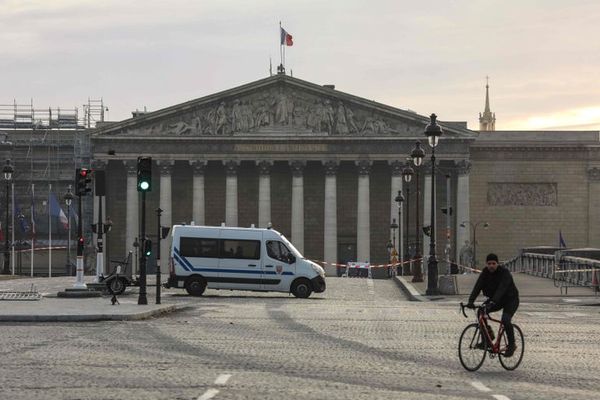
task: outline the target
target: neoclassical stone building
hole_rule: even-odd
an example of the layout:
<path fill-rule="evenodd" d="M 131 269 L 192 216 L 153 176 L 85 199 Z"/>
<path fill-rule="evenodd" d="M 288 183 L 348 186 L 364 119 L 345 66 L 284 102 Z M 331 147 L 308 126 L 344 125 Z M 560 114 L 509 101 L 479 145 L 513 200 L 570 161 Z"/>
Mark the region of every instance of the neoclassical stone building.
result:
<path fill-rule="evenodd" d="M 111 254 L 124 254 L 131 249 L 138 234 L 140 214 L 138 193 L 136 189 L 136 160 L 138 156 L 152 156 L 154 168 L 153 187 L 147 198 L 147 229 L 151 238 L 156 239 L 156 207 L 163 209 L 162 226 L 184 222 L 194 224 L 266 227 L 268 223 L 283 233 L 309 258 L 333 263 L 354 260 L 382 263 L 388 260 L 387 243 L 393 236 L 399 249 L 399 233 L 390 231 L 390 223 L 399 216 L 394 199 L 400 189 L 407 193 L 400 174 L 417 140 L 421 141 L 429 158 L 430 150 L 423 132 L 430 118 L 335 90 L 331 85 L 322 86 L 281 74 L 255 82 L 164 109 L 100 127 L 91 136 L 93 167 L 107 170 L 106 214 L 111 216 L 114 226 L 108 237 Z M 445 133 L 436 151 L 439 169 L 437 199 L 438 209 L 447 203 L 446 181 L 451 183 L 450 202 L 454 210 L 451 229 L 452 252 L 469 237 L 469 231 L 459 227 L 460 222 L 470 219 L 469 173 L 470 169 L 470 149 L 478 133 L 468 130 L 465 123 L 441 122 Z M 420 193 L 416 193 L 415 179 L 410 183 L 409 248 L 414 247 L 416 239 L 415 208 L 419 204 L 421 220 L 429 224 L 431 178 L 424 167 L 420 168 Z M 440 255 L 446 243 L 446 229 L 437 229 Z M 446 226 L 445 216 L 438 212 L 438 227 Z M 421 244 L 428 250 L 427 237 L 420 237 Z M 163 243 L 161 254 L 166 254 L 169 243 Z"/>

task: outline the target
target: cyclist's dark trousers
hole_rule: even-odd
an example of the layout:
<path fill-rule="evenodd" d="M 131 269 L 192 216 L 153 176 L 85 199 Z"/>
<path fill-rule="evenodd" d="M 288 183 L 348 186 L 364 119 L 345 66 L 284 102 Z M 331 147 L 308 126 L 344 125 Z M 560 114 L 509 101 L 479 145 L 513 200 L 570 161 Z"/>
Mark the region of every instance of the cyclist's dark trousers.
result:
<path fill-rule="evenodd" d="M 490 312 L 498 311 L 502 309 L 503 311 L 502 315 L 501 320 L 504 326 L 509 344 L 515 344 L 514 332 L 514 328 L 512 324 L 512 318 L 516 312 L 518 308 L 519 304 L 519 298 L 512 300 L 505 304 L 501 305 L 494 305 Z"/>

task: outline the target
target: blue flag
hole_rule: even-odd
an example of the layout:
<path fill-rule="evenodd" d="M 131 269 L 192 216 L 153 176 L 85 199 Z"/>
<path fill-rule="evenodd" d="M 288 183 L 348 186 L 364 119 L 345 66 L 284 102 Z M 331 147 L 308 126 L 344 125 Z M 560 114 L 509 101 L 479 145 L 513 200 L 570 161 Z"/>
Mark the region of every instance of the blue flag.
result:
<path fill-rule="evenodd" d="M 27 220 L 22 212 L 21 208 L 17 205 L 15 203 L 15 218 L 18 220 L 20 229 L 22 234 L 29 232 L 30 227 Z"/>
<path fill-rule="evenodd" d="M 562 233 L 560 229 L 559 232 L 559 247 L 561 248 L 565 248 L 567 247 L 564 239 L 562 235 Z"/>
<path fill-rule="evenodd" d="M 51 192 L 49 197 L 50 213 L 51 216 L 58 217 L 64 229 L 68 229 L 68 220 L 66 215 L 60 206 L 57 199 L 55 194 Z"/>

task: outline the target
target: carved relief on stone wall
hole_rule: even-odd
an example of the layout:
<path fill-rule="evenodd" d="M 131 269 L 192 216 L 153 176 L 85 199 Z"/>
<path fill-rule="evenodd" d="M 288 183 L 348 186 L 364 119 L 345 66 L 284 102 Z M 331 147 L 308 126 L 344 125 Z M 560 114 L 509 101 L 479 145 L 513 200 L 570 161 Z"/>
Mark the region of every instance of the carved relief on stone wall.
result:
<path fill-rule="evenodd" d="M 131 133 L 147 136 L 218 136 L 240 134 L 264 133 L 276 131 L 287 131 L 347 136 L 390 135 L 422 133 L 423 128 L 418 123 L 410 125 L 406 122 L 388 118 L 382 114 L 376 113 L 371 109 L 342 101 L 341 99 L 280 86 L 234 97 L 220 99 L 211 104 L 200 106 L 192 111 L 172 116 L 160 122 L 139 128 L 134 128 Z"/>
<path fill-rule="evenodd" d="M 554 207 L 558 205 L 558 192 L 556 183 L 496 183 L 492 182 L 488 184 L 487 198 L 489 206 L 529 206 Z"/>

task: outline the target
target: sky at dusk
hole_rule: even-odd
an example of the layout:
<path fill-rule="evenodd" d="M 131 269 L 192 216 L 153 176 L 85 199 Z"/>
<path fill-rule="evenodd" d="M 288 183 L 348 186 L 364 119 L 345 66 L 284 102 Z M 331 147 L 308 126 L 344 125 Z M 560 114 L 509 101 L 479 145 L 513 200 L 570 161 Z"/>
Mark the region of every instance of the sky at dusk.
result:
<path fill-rule="evenodd" d="M 498 130 L 560 129 L 600 130 L 600 3 L 596 0 L 442 0 L 438 1 L 370 0 L 287 1 L 119 0 L 0 0 L 1 89 L 0 104 L 33 102 L 35 108 L 59 107 L 79 107 L 90 98 L 103 98 L 111 121 L 129 118 L 134 109 L 156 110 L 268 77 L 270 56 L 274 70 L 279 61 L 279 20 L 294 39 L 294 45 L 286 49 L 287 72 L 293 71 L 294 77 L 318 84 L 335 84 L 337 90 L 425 115 L 435 112 L 441 120 L 467 121 L 470 129 L 478 129 L 478 113 L 483 111 L 486 76 L 490 76 L 490 99 Z"/>

